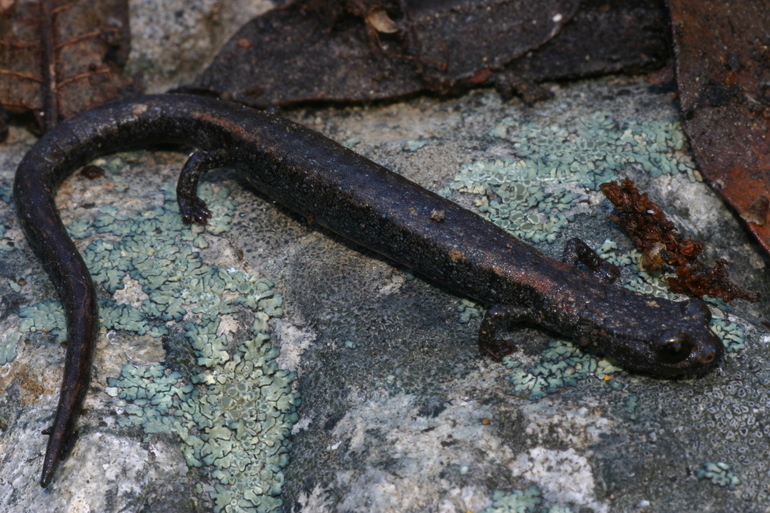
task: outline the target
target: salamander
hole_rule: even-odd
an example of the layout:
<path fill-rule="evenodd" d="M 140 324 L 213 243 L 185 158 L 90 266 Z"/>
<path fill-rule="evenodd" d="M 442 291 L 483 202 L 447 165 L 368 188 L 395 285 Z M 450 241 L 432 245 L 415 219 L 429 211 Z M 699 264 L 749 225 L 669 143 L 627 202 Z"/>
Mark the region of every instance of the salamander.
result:
<path fill-rule="evenodd" d="M 199 176 L 212 168 L 229 167 L 238 170 L 255 189 L 337 234 L 409 268 L 463 296 L 491 306 L 480 324 L 479 347 L 498 359 L 512 349 L 494 336 L 500 322 L 528 323 L 576 340 L 580 345 L 594 347 L 629 370 L 667 377 L 702 373 L 716 366 L 725 352 L 722 343 L 709 329 L 710 311 L 700 299 L 677 302 L 638 293 L 611 284 L 620 273 L 577 238 L 568 242 L 563 261 L 554 260 L 478 215 L 398 175 L 314 131 L 275 115 L 212 98 L 183 95 L 158 95 L 129 99 L 95 108 L 66 121 L 43 136 L 21 161 L 14 182 L 15 205 L 26 237 L 58 291 L 65 310 L 68 339 L 62 385 L 53 425 L 45 433 L 49 435 L 40 483 L 47 487 L 73 438 L 89 383 L 93 352 L 99 329 L 97 294 L 86 265 L 62 223 L 54 198 L 58 186 L 75 170 L 97 156 L 131 146 L 171 143 L 196 148 L 183 167 L 178 184 L 178 202 L 185 222 L 205 223 L 211 215 L 196 192 Z"/>

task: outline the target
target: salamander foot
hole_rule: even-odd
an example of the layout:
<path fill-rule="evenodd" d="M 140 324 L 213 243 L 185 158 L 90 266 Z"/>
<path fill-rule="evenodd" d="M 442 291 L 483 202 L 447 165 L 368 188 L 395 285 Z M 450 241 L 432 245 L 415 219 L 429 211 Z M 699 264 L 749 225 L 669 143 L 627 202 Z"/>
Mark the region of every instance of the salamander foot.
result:
<path fill-rule="evenodd" d="M 533 322 L 533 316 L 529 310 L 517 306 L 507 305 L 498 305 L 487 310 L 481 323 L 478 340 L 480 350 L 488 354 L 498 362 L 505 356 L 515 351 L 515 346 L 504 340 L 495 338 L 496 332 L 501 323 L 522 322 Z"/>
<path fill-rule="evenodd" d="M 590 247 L 583 240 L 576 238 L 569 240 L 565 246 L 562 259 L 563 262 L 573 267 L 579 262 L 586 266 L 600 281 L 607 284 L 615 282 L 620 276 L 620 271 L 618 267 L 606 261 L 602 258 Z"/>
<path fill-rule="evenodd" d="M 185 225 L 193 222 L 204 226 L 211 215 L 205 202 L 197 196 L 198 181 L 201 174 L 210 170 L 227 166 L 230 162 L 230 157 L 223 150 L 211 151 L 196 150 L 190 155 L 181 172 L 177 186 L 177 200 Z"/>

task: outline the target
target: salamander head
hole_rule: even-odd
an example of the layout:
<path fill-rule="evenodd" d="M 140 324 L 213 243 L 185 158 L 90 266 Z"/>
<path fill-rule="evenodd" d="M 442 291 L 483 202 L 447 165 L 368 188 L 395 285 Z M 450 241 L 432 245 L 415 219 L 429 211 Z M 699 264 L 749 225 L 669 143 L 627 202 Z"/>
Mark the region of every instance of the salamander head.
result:
<path fill-rule="evenodd" d="M 720 364 L 725 350 L 723 343 L 709 328 L 711 313 L 705 303 L 700 300 L 690 300 L 678 303 L 662 299 L 655 299 L 647 302 L 648 307 L 653 302 L 656 306 L 637 312 L 634 320 L 615 330 L 606 326 L 598 336 L 588 336 L 607 356 L 616 361 L 628 370 L 653 374 L 665 377 L 674 377 L 686 374 L 701 374 Z"/>

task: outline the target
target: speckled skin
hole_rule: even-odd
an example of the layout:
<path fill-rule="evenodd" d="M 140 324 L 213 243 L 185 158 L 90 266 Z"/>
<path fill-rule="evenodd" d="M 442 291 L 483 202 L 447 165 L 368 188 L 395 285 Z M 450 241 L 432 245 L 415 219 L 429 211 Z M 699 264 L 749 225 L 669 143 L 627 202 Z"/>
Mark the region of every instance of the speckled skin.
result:
<path fill-rule="evenodd" d="M 532 323 L 598 348 L 630 370 L 669 376 L 702 372 L 718 364 L 725 350 L 721 342 L 709 329 L 710 311 L 699 299 L 677 303 L 612 286 L 595 275 L 550 258 L 477 215 L 376 164 L 316 132 L 279 117 L 215 99 L 180 95 L 164 95 L 135 98 L 99 107 L 66 121 L 44 136 L 19 165 L 13 190 L 20 220 L 29 241 L 58 290 L 65 309 L 69 336 L 61 394 L 44 461 L 41 484 L 47 487 L 73 435 L 90 379 L 93 350 L 98 332 L 98 308 L 93 284 L 84 262 L 62 224 L 53 198 L 58 185 L 79 167 L 99 155 L 132 146 L 161 143 L 177 143 L 198 148 L 179 179 L 180 205 L 185 217 L 204 222 L 207 212 L 203 203 L 193 195 L 198 173 L 211 166 L 231 166 L 241 171 L 255 188 L 321 225 L 486 305 L 506 305 L 499 317 Z M 486 317 L 481 329 L 494 327 L 493 316 Z"/>

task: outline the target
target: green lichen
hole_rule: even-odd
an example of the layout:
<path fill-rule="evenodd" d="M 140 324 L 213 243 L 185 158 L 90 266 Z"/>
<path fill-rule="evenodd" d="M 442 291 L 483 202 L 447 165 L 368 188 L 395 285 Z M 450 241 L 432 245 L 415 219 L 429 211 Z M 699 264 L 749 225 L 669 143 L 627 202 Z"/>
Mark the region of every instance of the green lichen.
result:
<path fill-rule="evenodd" d="M 513 387 L 512 395 L 527 397 L 531 400 L 537 400 L 568 386 L 575 386 L 578 382 L 593 376 L 603 380 L 609 375 L 620 370 L 607 359 L 599 359 L 582 351 L 570 342 L 565 340 L 554 339 L 550 341 L 547 348 L 536 363 L 525 370 L 522 368 L 523 362 L 516 360 L 511 356 L 506 356 L 503 360 L 504 366 L 513 370 L 509 377 Z"/>
<path fill-rule="evenodd" d="M 7 204 L 10 204 L 12 199 L 13 193 L 13 186 L 11 181 L 9 179 L 9 182 L 0 184 L 0 199 Z"/>
<path fill-rule="evenodd" d="M 21 338 L 21 334 L 17 333 L 7 333 L 0 341 L 0 365 L 3 365 L 15 359 L 17 352 L 18 343 Z"/>
<path fill-rule="evenodd" d="M 569 505 L 556 504 L 549 507 L 539 507 L 544 502 L 541 491 L 538 486 L 533 484 L 525 490 L 513 490 L 509 493 L 498 490 L 493 493 L 493 504 L 478 513 L 532 513 L 536 512 L 543 513 L 576 513 Z"/>
<path fill-rule="evenodd" d="M 550 508 L 546 510 L 544 510 L 544 513 L 574 513 L 574 510 L 570 507 L 566 505 L 555 505 Z"/>
<path fill-rule="evenodd" d="M 41 331 L 52 331 L 56 337 L 56 340 L 61 342 L 66 340 L 66 323 L 64 317 L 63 310 L 59 302 L 51 301 L 46 301 L 21 308 L 18 315 L 21 319 L 18 330 L 22 333 Z"/>
<path fill-rule="evenodd" d="M 105 329 L 121 329 L 142 335 L 150 331 L 155 338 L 165 335 L 169 332 L 164 325 L 152 326 L 150 320 L 145 312 L 124 304 L 120 304 L 112 300 L 99 300 L 100 326 Z M 39 331 L 52 332 L 58 342 L 66 341 L 66 323 L 63 310 L 60 303 L 55 301 L 45 301 L 22 308 L 19 312 L 20 321 L 19 328 L 20 333 L 26 333 Z"/>
<path fill-rule="evenodd" d="M 665 279 L 675 275 L 665 273 L 651 274 L 641 269 L 640 265 L 642 254 L 635 249 L 627 252 L 618 251 L 616 243 L 607 239 L 597 251 L 598 255 L 610 263 L 630 272 L 631 277 L 623 282 L 623 286 L 638 293 L 651 295 L 671 300 L 684 300 L 687 296 L 671 292 Z"/>
<path fill-rule="evenodd" d="M 459 314 L 458 322 L 462 324 L 467 324 L 471 319 L 479 317 L 484 313 L 484 310 L 472 301 L 463 298 L 456 307 L 456 310 Z"/>
<path fill-rule="evenodd" d="M 353 149 L 361 142 L 360 138 L 356 137 L 351 137 L 347 139 L 341 144 L 347 148 L 352 150 Z"/>
<path fill-rule="evenodd" d="M 0 225 L 0 251 L 4 251 L 9 252 L 15 250 L 15 245 L 11 243 L 11 241 L 6 242 L 2 240 L 6 235 L 6 228 L 4 225 Z"/>
<path fill-rule="evenodd" d="M 514 490 L 509 493 L 501 491 L 495 491 L 492 498 L 494 504 L 480 511 L 480 513 L 534 513 L 543 500 L 540 489 L 536 485 L 532 485 L 525 490 Z"/>
<path fill-rule="evenodd" d="M 414 152 L 420 149 L 429 144 L 429 141 L 421 140 L 407 140 L 404 146 L 404 151 Z"/>
<path fill-rule="evenodd" d="M 116 398 L 121 409 L 120 426 L 140 426 L 148 437 L 156 433 L 174 433 L 180 438 L 188 465 L 205 469 L 212 480 L 214 491 L 209 491 L 217 512 L 275 511 L 281 507 L 282 468 L 286 465 L 290 431 L 297 418 L 298 394 L 292 391 L 295 374 L 277 367 L 278 350 L 271 346 L 268 319 L 282 314 L 282 297 L 272 290 L 273 282 L 244 272 L 207 265 L 195 249 L 209 246 L 208 237 L 229 231 L 236 205 L 226 189 L 203 183 L 198 190 L 212 211 L 213 219 L 205 228 L 190 228 L 181 222 L 173 188 L 164 188 L 165 205 L 132 217 L 109 205 L 100 208 L 91 222 L 79 221 L 69 228 L 74 237 L 86 237 L 95 234 L 83 253 L 96 284 L 111 294 L 125 287 L 129 278 L 138 283 L 146 297 L 137 307 L 112 300 L 100 301 L 101 328 L 162 337 L 172 329 L 183 329 L 200 367 L 194 375 L 184 375 L 162 365 L 124 366 L 119 377 L 110 379 L 106 394 Z M 53 331 L 59 340 L 65 339 L 65 324 L 61 306 L 51 300 L 20 309 L 20 332 Z M 16 341 L 7 338 L 0 348 L 0 357 L 15 354 Z M 119 173 L 121 158 L 102 162 L 110 173 Z M 226 331 L 221 329 L 224 315 L 231 319 Z M 233 333 L 250 333 L 238 341 Z"/>
<path fill-rule="evenodd" d="M 712 483 L 723 487 L 727 487 L 732 490 L 740 483 L 740 480 L 736 474 L 731 470 L 731 466 L 723 462 L 705 462 L 696 472 L 696 476 L 700 479 L 709 479 Z"/>
<path fill-rule="evenodd" d="M 724 318 L 714 318 L 711 323 L 711 329 L 723 342 L 727 352 L 734 352 L 742 350 L 746 347 L 745 342 L 746 336 L 744 327 L 736 322 L 731 322 Z"/>
<path fill-rule="evenodd" d="M 137 153 L 133 152 L 122 152 L 112 155 L 98 158 L 93 161 L 92 164 L 105 170 L 111 181 L 115 181 L 119 177 L 121 177 L 123 169 L 126 167 L 127 162 L 134 159 Z"/>
<path fill-rule="evenodd" d="M 519 237 L 536 242 L 554 242 L 559 234 L 574 218 L 574 213 L 579 203 L 586 200 L 588 191 L 596 191 L 601 183 L 617 179 L 620 171 L 630 166 L 644 170 L 653 176 L 685 171 L 693 180 L 697 179 L 693 162 L 684 149 L 684 135 L 678 121 L 635 120 L 620 120 L 605 112 L 582 115 L 568 126 L 542 125 L 530 122 L 518 125 L 512 118 L 506 118 L 490 131 L 490 136 L 504 141 L 510 145 L 517 158 L 492 161 L 477 161 L 467 165 L 450 186 L 440 192 L 447 197 L 456 191 L 479 195 L 476 205 L 491 221 Z"/>
<path fill-rule="evenodd" d="M 638 396 L 634 395 L 629 395 L 626 400 L 625 408 L 629 413 L 631 420 L 637 420 L 637 408 L 639 400 Z"/>
<path fill-rule="evenodd" d="M 124 415 L 118 422 L 123 426 L 141 426 L 148 435 L 155 433 L 175 433 L 184 443 L 183 453 L 189 466 L 207 467 L 218 483 L 211 495 L 216 502 L 215 511 L 237 512 L 278 510 L 282 504 L 279 498 L 283 481 L 282 469 L 288 462 L 289 433 L 297 418 L 298 394 L 292 392 L 292 383 L 296 377 L 294 373 L 279 369 L 275 360 L 279 352 L 270 343 L 269 333 L 253 329 L 253 337 L 241 342 L 232 356 L 227 351 L 214 351 L 215 358 L 203 356 L 205 370 L 187 380 L 180 374 L 159 365 L 150 367 L 124 366 L 119 378 L 110 380 L 110 392 L 122 400 Z M 226 346 L 225 337 L 217 335 L 220 321 L 211 318 L 204 328 L 186 332 L 199 355 L 204 355 L 212 345 L 221 348 Z M 260 315 L 266 326 L 268 316 L 261 311 Z"/>
<path fill-rule="evenodd" d="M 93 232 L 91 228 L 92 223 L 90 219 L 86 218 L 83 218 L 67 226 L 68 232 L 72 238 L 77 239 L 83 239 L 92 236 Z"/>

